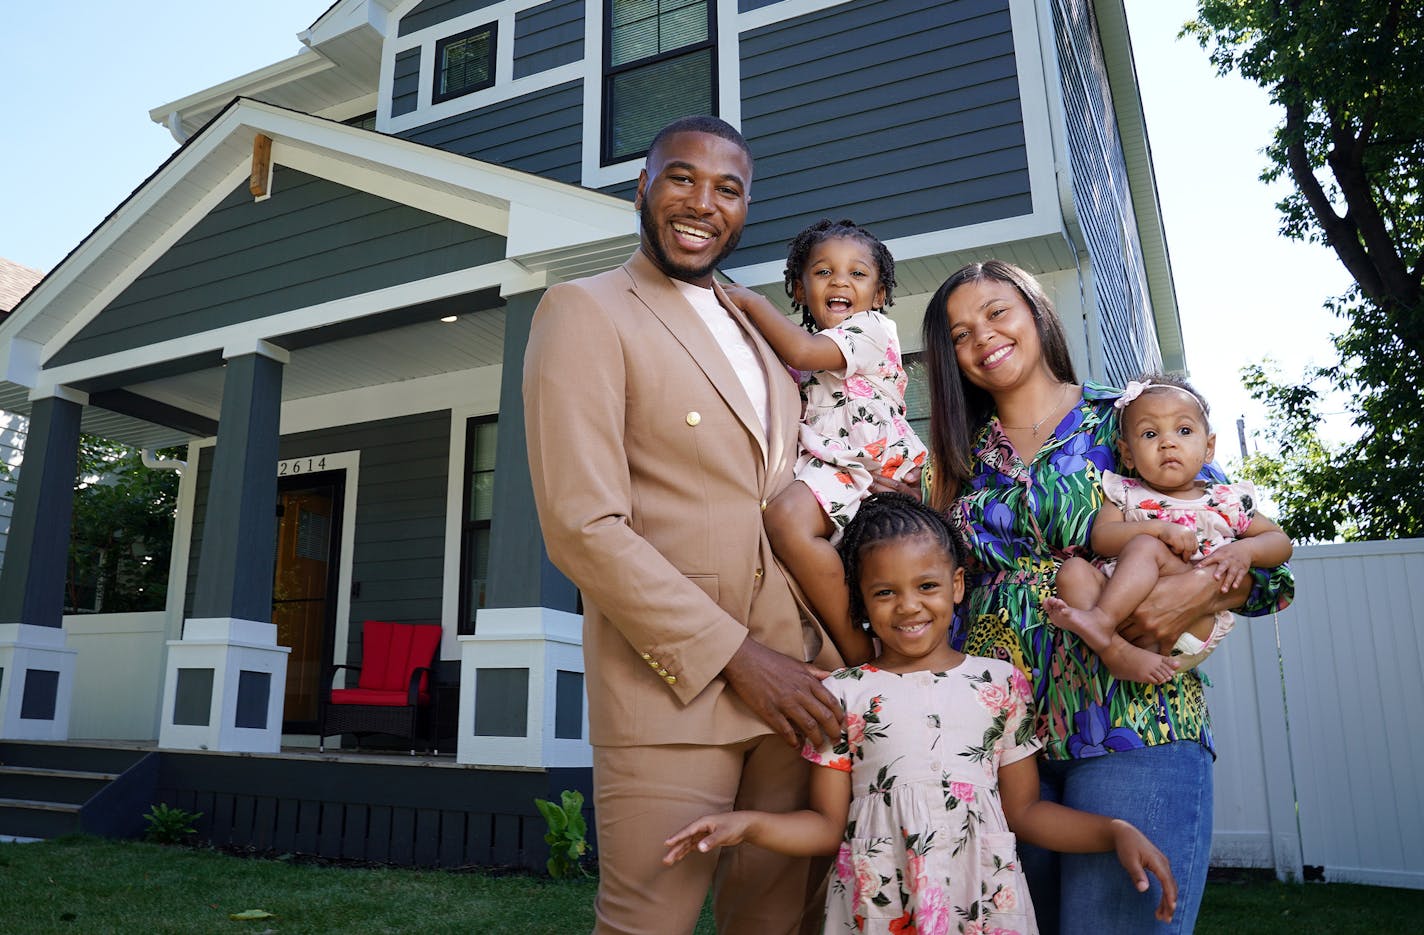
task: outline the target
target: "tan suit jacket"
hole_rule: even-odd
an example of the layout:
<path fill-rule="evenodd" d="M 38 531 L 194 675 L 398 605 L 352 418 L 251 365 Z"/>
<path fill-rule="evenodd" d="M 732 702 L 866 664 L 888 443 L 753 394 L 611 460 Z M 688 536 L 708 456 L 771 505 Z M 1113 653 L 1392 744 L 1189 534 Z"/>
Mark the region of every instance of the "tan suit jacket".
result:
<path fill-rule="evenodd" d="M 816 624 L 805 624 L 788 578 L 773 559 L 761 522 L 765 503 L 792 481 L 800 406 L 796 386 L 772 350 L 719 289 L 717 297 L 750 336 L 767 372 L 770 420 L 765 431 L 728 359 L 698 315 L 670 280 L 640 250 L 621 269 L 549 288 L 536 312 L 525 360 L 523 387 L 530 468 L 540 520 L 550 558 L 582 591 L 585 611 L 583 635 L 592 744 L 615 746 L 673 743 L 726 744 L 766 733 L 769 729 L 718 676 L 747 635 L 788 656 L 833 667 L 838 662 Z"/>

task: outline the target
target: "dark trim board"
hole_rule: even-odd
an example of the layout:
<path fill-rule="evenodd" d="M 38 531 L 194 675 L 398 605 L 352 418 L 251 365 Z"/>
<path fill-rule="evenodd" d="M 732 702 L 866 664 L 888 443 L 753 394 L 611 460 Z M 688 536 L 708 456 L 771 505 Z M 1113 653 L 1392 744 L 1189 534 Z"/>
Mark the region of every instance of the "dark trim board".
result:
<path fill-rule="evenodd" d="M 542 872 L 549 853 L 543 837 L 547 827 L 534 804 L 535 797 L 558 801 L 563 790 L 579 789 L 591 803 L 592 785 L 590 769 L 507 770 L 485 769 L 422 759 L 406 763 L 353 762 L 298 754 L 271 757 L 164 751 L 161 755 L 156 800 L 204 815 L 196 822 L 200 838 L 218 846 L 423 867 L 516 867 Z"/>

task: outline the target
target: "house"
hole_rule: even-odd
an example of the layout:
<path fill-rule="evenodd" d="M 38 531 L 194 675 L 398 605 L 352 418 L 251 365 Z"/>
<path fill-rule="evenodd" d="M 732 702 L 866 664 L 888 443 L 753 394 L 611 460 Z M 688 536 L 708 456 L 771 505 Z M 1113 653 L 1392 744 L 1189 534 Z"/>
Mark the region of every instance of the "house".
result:
<path fill-rule="evenodd" d="M 0 257 L 0 322 L 7 318 L 12 310 L 43 276 L 43 272 Z M 15 413 L 0 411 L 0 461 L 11 471 L 17 469 L 22 458 L 28 423 L 24 417 Z M 0 478 L 0 566 L 3 561 L 13 503 L 14 482 L 10 476 Z"/>
<path fill-rule="evenodd" d="M 617 0 L 338 0 L 300 35 L 301 53 L 150 112 L 182 144 L 0 324 L 0 406 L 31 418 L 31 449 L 17 494 L 11 556 L 0 578 L 0 738 L 154 740 L 160 749 L 274 753 L 285 743 L 314 745 L 323 673 L 358 658 L 363 620 L 438 622 L 442 630 L 440 673 L 461 765 L 586 768 L 576 592 L 545 557 L 528 487 L 519 376 L 531 313 L 549 284 L 621 264 L 637 243 L 632 197 L 647 140 L 671 117 L 712 111 L 741 128 L 757 156 L 749 225 L 724 274 L 779 297 L 786 241 L 815 218 L 851 216 L 886 240 L 897 260 L 899 291 L 893 312 L 912 352 L 926 298 L 963 261 L 998 255 L 1038 273 L 1062 312 L 1080 371 L 1117 382 L 1147 366 L 1183 367 L 1182 340 L 1122 0 L 715 0 L 663 5 Z M 186 445 L 166 612 L 66 623 L 60 601 L 76 442 L 81 430 L 146 448 Z M 299 567 L 303 590 L 274 589 L 274 541 L 280 533 L 294 550 L 275 559 L 278 582 Z"/>

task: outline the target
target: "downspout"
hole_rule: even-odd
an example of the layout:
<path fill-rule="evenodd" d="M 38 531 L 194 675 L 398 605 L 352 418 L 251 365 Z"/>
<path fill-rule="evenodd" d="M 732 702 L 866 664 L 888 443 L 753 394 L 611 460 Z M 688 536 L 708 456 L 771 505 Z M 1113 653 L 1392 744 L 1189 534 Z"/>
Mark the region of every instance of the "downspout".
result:
<path fill-rule="evenodd" d="M 165 125 L 169 131 L 171 136 L 181 145 L 187 142 L 188 136 L 183 130 L 181 116 L 177 111 L 171 111 L 165 121 Z"/>
<path fill-rule="evenodd" d="M 155 449 L 146 448 L 141 451 L 141 461 L 145 467 L 154 470 L 168 470 L 179 472 L 187 468 L 187 462 L 182 460 L 157 458 Z"/>

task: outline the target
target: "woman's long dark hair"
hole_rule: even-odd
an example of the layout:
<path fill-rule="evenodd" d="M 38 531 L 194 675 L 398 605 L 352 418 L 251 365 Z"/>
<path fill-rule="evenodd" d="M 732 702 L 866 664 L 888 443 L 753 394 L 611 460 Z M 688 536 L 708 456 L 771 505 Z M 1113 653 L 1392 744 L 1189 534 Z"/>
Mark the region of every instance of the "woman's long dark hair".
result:
<path fill-rule="evenodd" d="M 1044 358 L 1054 376 L 1067 384 L 1077 382 L 1062 323 L 1039 283 L 1027 272 L 1005 261 L 992 260 L 966 265 L 951 275 L 939 288 L 928 303 L 922 327 L 923 347 L 930 393 L 931 504 L 937 509 L 946 511 L 972 476 L 971 460 L 973 440 L 995 409 L 990 394 L 966 380 L 959 369 L 949 327 L 946 304 L 955 290 L 968 283 L 991 280 L 1013 285 L 1032 311 Z"/>

